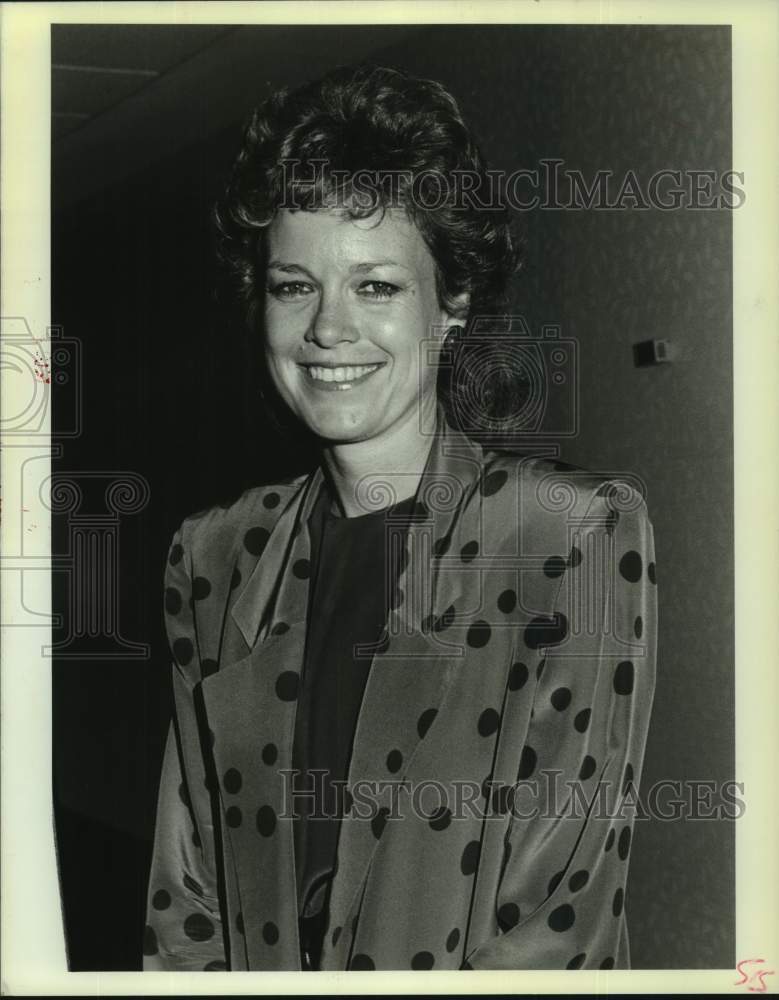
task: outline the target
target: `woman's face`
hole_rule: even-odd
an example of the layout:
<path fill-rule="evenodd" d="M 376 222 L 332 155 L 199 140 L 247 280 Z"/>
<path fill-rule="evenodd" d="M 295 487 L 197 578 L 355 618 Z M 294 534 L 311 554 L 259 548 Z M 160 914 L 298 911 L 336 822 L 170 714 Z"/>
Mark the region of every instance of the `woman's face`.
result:
<path fill-rule="evenodd" d="M 431 350 L 437 353 L 445 328 L 455 320 L 438 305 L 434 261 L 420 233 L 401 209 L 390 209 L 382 217 L 354 220 L 334 208 L 312 212 L 280 210 L 268 230 L 265 314 L 265 350 L 270 374 L 282 398 L 311 431 L 329 442 L 344 443 L 392 436 L 395 432 L 417 428 L 419 407 L 425 413 L 435 406 L 436 365 L 426 363 Z"/>

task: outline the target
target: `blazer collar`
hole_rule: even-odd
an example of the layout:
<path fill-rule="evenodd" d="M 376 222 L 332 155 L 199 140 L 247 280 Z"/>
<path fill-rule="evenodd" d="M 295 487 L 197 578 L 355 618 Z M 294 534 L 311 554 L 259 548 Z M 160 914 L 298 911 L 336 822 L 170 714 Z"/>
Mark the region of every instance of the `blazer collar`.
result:
<path fill-rule="evenodd" d="M 274 634 L 306 619 L 308 590 L 306 571 L 311 559 L 310 542 L 306 524 L 324 479 L 322 467 L 318 464 L 301 482 L 274 526 L 262 555 L 257 561 L 242 592 L 233 604 L 231 615 L 250 650 L 270 634 Z M 421 516 L 413 521 L 407 531 L 419 538 L 423 532 L 436 543 L 445 544 L 468 496 L 478 484 L 482 460 L 481 449 L 466 436 L 447 422 L 443 405 L 439 402 L 436 409 L 436 424 L 427 431 L 433 439 L 415 496 L 416 509 Z M 424 630 L 425 612 L 435 614 L 437 577 L 426 600 L 407 601 L 399 613 L 407 630 Z M 456 596 L 450 589 L 458 585 L 451 579 L 448 597 Z"/>

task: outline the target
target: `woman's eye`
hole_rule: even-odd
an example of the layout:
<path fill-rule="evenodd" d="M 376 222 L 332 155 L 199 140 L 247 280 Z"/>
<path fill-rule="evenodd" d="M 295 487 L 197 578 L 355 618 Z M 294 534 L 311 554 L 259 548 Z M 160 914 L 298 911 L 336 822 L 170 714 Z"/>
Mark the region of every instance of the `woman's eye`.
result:
<path fill-rule="evenodd" d="M 361 283 L 358 289 L 359 294 L 369 298 L 378 299 L 388 299 L 392 297 L 400 291 L 399 287 L 393 284 L 386 282 L 373 280 Z"/>
<path fill-rule="evenodd" d="M 268 292 L 276 298 L 283 300 L 287 300 L 299 298 L 307 294 L 310 289 L 308 283 L 297 281 L 288 281 L 268 285 Z"/>

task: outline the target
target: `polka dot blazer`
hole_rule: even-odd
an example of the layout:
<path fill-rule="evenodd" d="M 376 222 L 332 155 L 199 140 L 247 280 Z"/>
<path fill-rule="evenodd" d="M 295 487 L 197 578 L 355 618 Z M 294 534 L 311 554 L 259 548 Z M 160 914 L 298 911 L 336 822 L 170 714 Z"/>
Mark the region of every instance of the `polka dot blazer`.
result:
<path fill-rule="evenodd" d="M 643 498 L 628 477 L 607 477 L 538 458 L 484 450 L 446 424 L 440 419 L 416 498 L 418 514 L 397 546 L 388 527 L 391 558 L 399 560 L 399 593 L 375 648 L 354 737 L 321 969 L 334 970 L 629 968 L 625 889 L 639 782 L 655 685 L 656 595 L 652 529 Z M 320 469 L 291 481 L 248 490 L 236 503 L 186 518 L 173 539 L 167 562 L 165 599 L 175 703 L 161 775 L 144 947 L 145 970 L 300 970 L 290 771 L 298 685 L 304 648 L 310 550 L 306 522 L 323 477 Z"/>

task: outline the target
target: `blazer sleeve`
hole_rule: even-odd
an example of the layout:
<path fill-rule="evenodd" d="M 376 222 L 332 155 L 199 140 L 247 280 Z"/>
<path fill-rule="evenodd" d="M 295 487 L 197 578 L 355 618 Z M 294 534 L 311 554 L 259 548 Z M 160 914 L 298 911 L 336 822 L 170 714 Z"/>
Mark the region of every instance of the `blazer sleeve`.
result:
<path fill-rule="evenodd" d="M 218 897 L 216 851 L 209 780 L 204 749 L 204 727 L 198 722 L 198 686 L 201 676 L 196 633 L 191 606 L 191 576 L 182 525 L 175 534 L 169 550 L 165 579 L 165 617 L 168 639 L 173 656 L 172 671 L 174 710 L 167 737 L 158 796 L 151 869 L 148 887 L 143 953 L 143 970 L 217 971 L 227 968 Z"/>
<path fill-rule="evenodd" d="M 629 945 L 624 907 L 629 853 L 637 814 L 637 797 L 655 687 L 656 653 L 656 597 L 653 532 L 644 501 L 637 493 L 621 508 L 610 506 L 608 489 L 597 492 L 568 558 L 555 607 L 567 616 L 568 640 L 548 649 L 540 666 L 528 730 L 517 771 L 495 906 L 498 931 L 466 954 L 464 969 L 567 969 L 630 968 Z"/>

